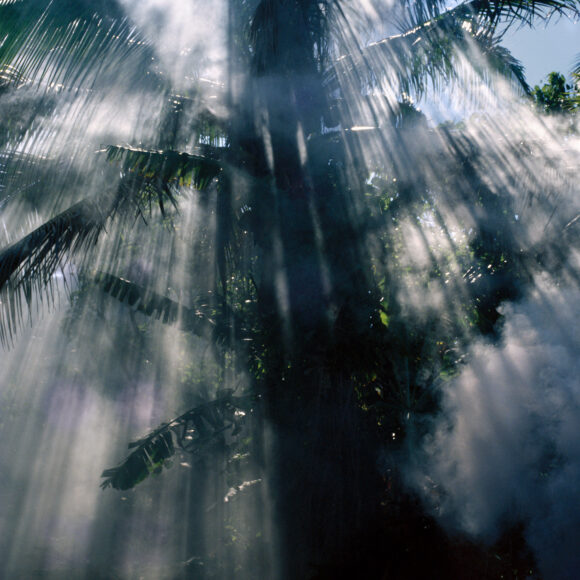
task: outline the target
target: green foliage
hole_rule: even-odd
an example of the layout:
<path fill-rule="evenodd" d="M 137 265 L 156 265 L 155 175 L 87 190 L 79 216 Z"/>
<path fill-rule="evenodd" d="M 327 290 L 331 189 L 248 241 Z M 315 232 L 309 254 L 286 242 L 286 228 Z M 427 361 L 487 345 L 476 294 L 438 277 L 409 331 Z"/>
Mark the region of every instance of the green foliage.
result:
<path fill-rule="evenodd" d="M 186 187 L 193 187 L 201 190 L 206 188 L 213 179 L 217 177 L 222 170 L 222 165 L 215 160 L 206 158 L 202 156 L 169 150 L 165 151 L 152 151 L 128 147 L 114 146 L 109 146 L 105 149 L 108 162 L 122 162 L 123 171 L 127 173 L 135 173 L 149 181 L 159 183 L 165 186 L 173 184 Z"/>
<path fill-rule="evenodd" d="M 549 114 L 573 114 L 578 110 L 580 96 L 576 87 L 572 84 L 567 83 L 564 75 L 557 72 L 551 72 L 548 76 L 548 82 L 541 86 L 536 85 L 533 90 L 532 95 L 533 100 L 536 107 L 543 112 Z"/>

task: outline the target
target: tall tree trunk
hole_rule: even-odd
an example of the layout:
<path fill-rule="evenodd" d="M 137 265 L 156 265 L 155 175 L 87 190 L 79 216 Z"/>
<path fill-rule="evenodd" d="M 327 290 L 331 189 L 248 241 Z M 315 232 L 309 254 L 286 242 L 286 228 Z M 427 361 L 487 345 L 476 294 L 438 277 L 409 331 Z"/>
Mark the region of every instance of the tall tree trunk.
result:
<path fill-rule="evenodd" d="M 259 380 L 264 394 L 266 417 L 271 426 L 267 470 L 278 535 L 278 578 L 287 579 L 312 577 L 331 562 L 353 560 L 352 540 L 363 533 L 379 503 L 373 444 L 365 429 L 350 373 L 357 346 L 359 321 L 369 326 L 367 308 L 369 300 L 362 238 L 353 221 L 347 185 L 329 170 L 329 159 L 312 146 L 327 106 L 320 75 L 313 61 L 313 49 L 307 29 L 308 2 L 282 1 L 269 3 L 268 22 L 261 23 L 262 42 L 270 46 L 268 54 L 255 53 L 254 75 L 240 110 L 246 110 L 245 120 L 235 120 L 239 133 L 234 132 L 233 149 L 251 152 L 253 160 L 249 165 L 242 155 L 240 169 L 254 173 L 254 185 L 250 203 L 252 215 L 251 228 L 261 254 L 258 297 L 263 336 L 265 376 Z M 346 360 L 339 360 L 339 350 Z"/>

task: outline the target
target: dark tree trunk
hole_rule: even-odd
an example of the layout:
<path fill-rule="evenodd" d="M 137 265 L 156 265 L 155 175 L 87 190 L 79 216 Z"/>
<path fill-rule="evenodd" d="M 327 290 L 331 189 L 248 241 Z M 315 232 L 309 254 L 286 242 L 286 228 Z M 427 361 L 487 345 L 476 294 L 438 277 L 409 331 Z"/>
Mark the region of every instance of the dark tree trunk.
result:
<path fill-rule="evenodd" d="M 375 470 L 375 455 L 370 436 L 365 430 L 363 419 L 354 399 L 354 391 L 348 381 L 321 371 L 314 371 L 308 375 L 293 376 L 279 387 L 271 390 L 268 396 L 269 415 L 273 425 L 269 469 L 278 545 L 279 577 L 283 579 L 310 579 L 339 563 L 347 567 L 357 558 L 355 546 L 378 515 L 378 480 Z"/>
<path fill-rule="evenodd" d="M 251 173 L 254 183 L 251 199 L 251 231 L 260 249 L 261 263 L 258 292 L 265 372 L 258 387 L 264 394 L 266 418 L 271 427 L 266 460 L 277 538 L 277 576 L 284 579 L 303 579 L 315 576 L 332 563 L 353 561 L 354 538 L 364 533 L 379 508 L 379 488 L 375 465 L 375 448 L 364 426 L 364 418 L 357 404 L 354 383 L 350 377 L 360 337 L 360 324 L 369 326 L 367 310 L 369 285 L 362 272 L 370 270 L 365 262 L 362 239 L 348 197 L 352 193 L 339 172 L 331 167 L 326 143 L 316 141 L 327 106 L 321 78 L 312 59 L 313 49 L 304 28 L 308 2 L 271 2 L 270 23 L 262 22 L 261 35 L 273 35 L 269 54 L 256 53 L 255 74 L 242 106 L 248 117 L 236 121 L 239 133 L 233 137 L 235 150 L 245 150 L 240 169 Z M 343 153 L 344 144 L 337 143 L 334 148 Z M 263 30 L 267 23 L 273 30 Z"/>

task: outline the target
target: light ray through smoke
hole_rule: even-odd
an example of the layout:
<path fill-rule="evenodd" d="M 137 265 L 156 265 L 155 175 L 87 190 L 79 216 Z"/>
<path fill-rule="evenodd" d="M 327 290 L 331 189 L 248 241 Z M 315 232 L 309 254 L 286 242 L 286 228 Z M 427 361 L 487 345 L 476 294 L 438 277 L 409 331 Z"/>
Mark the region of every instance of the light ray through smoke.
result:
<path fill-rule="evenodd" d="M 580 567 L 572 540 L 580 519 L 575 483 L 579 469 L 578 334 L 573 323 L 578 306 L 579 133 L 555 119 L 541 118 L 516 89 L 518 72 L 481 36 L 469 35 L 481 22 L 469 15 L 459 24 L 447 15 L 420 26 L 399 35 L 393 23 L 403 24 L 404 6 L 396 2 L 366 2 L 355 12 L 344 6 L 324 28 L 325 4 L 315 5 L 307 28 L 294 27 L 302 15 L 293 3 L 219 3 L 123 0 L 109 4 L 127 19 L 108 25 L 89 14 L 89 25 L 104 31 L 99 63 L 69 60 L 67 49 L 92 46 L 72 22 L 47 58 L 31 49 L 47 40 L 33 35 L 17 64 L 30 66 L 25 82 L 0 93 L 0 108 L 22 117 L 5 131 L 1 121 L 0 236 L 2 251 L 78 201 L 90 199 L 100 234 L 86 252 L 66 253 L 55 240 L 55 266 L 39 272 L 55 298 L 29 297 L 36 286 L 21 286 L 12 313 L 0 370 L 0 482 L 0 574 L 10 578 L 288 578 L 291 549 L 304 541 L 308 549 L 293 562 L 298 575 L 314 570 L 311 559 L 325 552 L 341 566 L 340 543 L 360 521 L 371 485 L 357 469 L 367 431 L 351 401 L 356 399 L 377 432 L 388 435 L 368 464 L 379 464 L 387 497 L 396 471 L 445 529 L 492 543 L 508 523 L 522 524 L 545 578 L 571 578 Z M 205 439 L 202 419 L 182 436 L 200 444 L 193 454 L 177 447 L 170 463 L 150 460 L 143 480 L 122 490 L 99 490 L 100 474 L 132 453 L 125 446 L 186 411 L 209 403 L 230 391 L 249 400 L 239 427 Z M 275 35 L 267 25 L 273 13 L 278 19 Z"/>

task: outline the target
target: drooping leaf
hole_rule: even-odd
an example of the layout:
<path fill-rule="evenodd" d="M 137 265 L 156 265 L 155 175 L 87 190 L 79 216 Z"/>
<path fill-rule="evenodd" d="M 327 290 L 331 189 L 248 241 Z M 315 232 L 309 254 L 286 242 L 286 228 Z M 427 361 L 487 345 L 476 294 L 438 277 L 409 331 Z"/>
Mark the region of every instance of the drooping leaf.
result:
<path fill-rule="evenodd" d="M 517 83 L 526 92 L 530 92 L 520 64 L 505 48 L 500 46 L 494 36 L 495 24 L 482 16 L 482 9 L 474 2 L 468 2 L 436 15 L 432 19 L 418 23 L 412 19 L 401 24 L 405 29 L 402 33 L 390 36 L 362 48 L 360 52 L 346 55 L 340 58 L 333 68 L 327 72 L 327 83 L 332 83 L 336 73 L 340 85 L 342 77 L 363 86 L 378 84 L 383 80 L 392 88 L 398 85 L 400 94 L 415 94 L 420 96 L 427 91 L 427 81 L 437 90 L 456 78 L 462 66 L 462 58 L 477 49 L 481 65 L 471 59 L 474 72 L 484 77 L 492 70 Z"/>
<path fill-rule="evenodd" d="M 7 346 L 23 320 L 23 305 L 30 307 L 34 296 L 42 301 L 46 294 L 51 304 L 54 287 L 54 276 L 58 269 L 62 272 L 73 256 L 84 253 L 96 244 L 108 220 L 119 214 L 125 214 L 136 207 L 135 186 L 132 179 L 122 179 L 115 189 L 103 192 L 100 198 L 90 198 L 82 200 L 49 220 L 16 242 L 0 250 L 0 343 Z"/>
<path fill-rule="evenodd" d="M 496 43 L 491 43 L 486 52 L 487 60 L 493 69 L 501 75 L 516 82 L 526 94 L 530 93 L 531 89 L 526 79 L 523 65 L 504 47 Z"/>
<path fill-rule="evenodd" d="M 128 449 L 134 449 L 120 466 L 104 470 L 101 477 L 106 479 L 100 484 L 103 489 L 110 487 L 121 490 L 130 489 L 152 474 L 160 473 L 167 460 L 174 455 L 177 447 L 183 451 L 195 455 L 201 454 L 220 440 L 226 430 L 232 430 L 232 436 L 241 431 L 245 412 L 241 409 L 248 409 L 249 397 L 234 397 L 232 390 L 226 390 L 219 398 L 190 410 L 167 423 L 161 425 L 145 437 L 129 444 Z"/>
<path fill-rule="evenodd" d="M 174 455 L 174 449 L 172 435 L 170 431 L 165 431 L 148 438 L 147 442 L 140 445 L 138 449 L 129 456 L 119 467 L 110 469 L 103 471 L 102 476 L 108 478 L 100 485 L 104 488 L 111 486 L 116 489 L 125 490 L 133 487 L 145 479 L 151 474 L 160 472 L 165 461 Z"/>
<path fill-rule="evenodd" d="M 470 14 L 478 18 L 480 25 L 488 30 L 493 29 L 502 21 L 507 24 L 520 23 L 530 23 L 535 19 L 542 19 L 546 20 L 557 14 L 566 14 L 571 15 L 578 14 L 579 7 L 576 0 L 470 0 L 460 3 L 453 10 L 457 10 L 465 15 Z M 416 2 L 412 0 L 402 0 L 402 4 L 406 9 L 411 27 L 419 26 L 429 20 L 436 19 L 449 10 L 449 3 L 442 0 L 429 0 L 422 2 Z"/>
<path fill-rule="evenodd" d="M 128 280 L 103 272 L 98 272 L 95 278 L 96 282 L 100 285 L 103 291 L 134 309 L 149 316 L 153 316 L 167 324 L 173 324 L 179 321 L 181 330 L 205 337 L 211 336 L 215 329 L 215 322 L 198 309 L 191 309 L 169 298 Z"/>
<path fill-rule="evenodd" d="M 85 244 L 89 244 L 95 242 L 103 226 L 103 215 L 97 205 L 93 201 L 85 200 L 78 203 L 47 222 L 17 242 L 0 251 L 0 288 L 2 288 L 11 277 L 16 285 L 37 274 L 44 281 L 51 276 L 62 262 L 65 252 L 73 252 L 79 249 Z"/>
<path fill-rule="evenodd" d="M 108 11 L 114 18 L 105 18 L 98 13 L 99 6 L 84 5 L 80 3 L 69 3 L 64 11 L 58 2 L 24 0 L 0 6 L 0 70 L 11 72 L 8 77 L 4 73 L 4 79 L 14 83 L 29 82 L 48 91 L 65 88 L 69 89 L 90 88 L 97 78 L 106 78 L 109 71 L 113 71 L 120 61 L 135 56 L 142 67 L 135 66 L 135 80 L 144 78 L 142 66 L 147 62 L 147 43 L 137 35 L 132 25 L 122 15 L 120 10 Z"/>
<path fill-rule="evenodd" d="M 222 169 L 222 165 L 214 159 L 192 154 L 169 150 L 163 151 L 149 150 L 137 148 L 111 145 L 104 149 L 108 161 L 121 163 L 124 172 L 136 174 L 144 178 L 167 184 L 171 183 L 180 186 L 193 187 L 200 190 L 205 189 L 214 178 L 218 176 Z"/>
<path fill-rule="evenodd" d="M 493 24 L 502 19 L 509 24 L 520 23 L 531 23 L 536 19 L 548 20 L 555 15 L 567 15 L 571 16 L 578 15 L 580 8 L 576 0 L 474 0 L 466 4 L 470 6 L 472 10 Z"/>
<path fill-rule="evenodd" d="M 53 276 L 58 269 L 62 269 L 71 255 L 89 247 L 95 243 L 103 229 L 106 218 L 97 204 L 92 201 L 86 200 L 78 203 L 56 216 L 21 239 L 0 251 L 0 343 L 7 345 L 22 320 L 23 299 L 29 307 L 34 290 L 41 294 L 45 286 L 51 288 Z"/>

